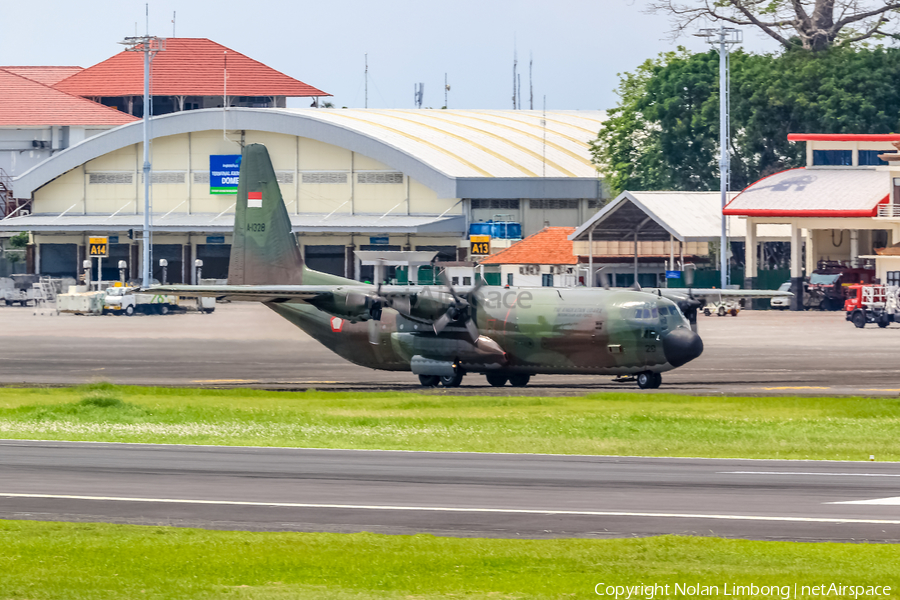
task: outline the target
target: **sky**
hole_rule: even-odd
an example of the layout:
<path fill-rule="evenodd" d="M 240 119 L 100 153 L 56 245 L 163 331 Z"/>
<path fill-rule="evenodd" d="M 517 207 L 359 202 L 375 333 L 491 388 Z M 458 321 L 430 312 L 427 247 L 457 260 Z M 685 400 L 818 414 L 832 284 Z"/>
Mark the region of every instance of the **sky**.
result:
<path fill-rule="evenodd" d="M 365 61 L 368 54 L 368 108 L 414 108 L 414 84 L 424 83 L 423 107 L 444 106 L 444 77 L 447 73 L 449 108 L 512 109 L 514 50 L 518 58 L 523 108 L 530 108 L 529 59 L 533 60 L 533 107 L 553 109 L 607 109 L 616 106 L 617 74 L 632 70 L 644 61 L 681 44 L 696 52 L 708 47 L 702 39 L 691 36 L 669 41 L 667 16 L 646 14 L 646 0 L 455 0 L 440 3 L 423 0 L 319 0 L 315 2 L 295 0 L 149 0 L 149 29 L 152 36 L 173 37 L 173 11 L 176 37 L 206 37 L 333 95 L 334 106 L 356 108 L 365 106 Z M 123 50 L 118 40 L 145 32 L 145 0 L 4 0 L 0 9 L 5 31 L 0 38 L 0 65 L 66 65 L 91 66 Z M 777 43 L 761 34 L 745 29 L 743 48 L 754 53 L 778 51 Z M 310 100 L 294 99 L 288 106 L 307 107 Z"/>

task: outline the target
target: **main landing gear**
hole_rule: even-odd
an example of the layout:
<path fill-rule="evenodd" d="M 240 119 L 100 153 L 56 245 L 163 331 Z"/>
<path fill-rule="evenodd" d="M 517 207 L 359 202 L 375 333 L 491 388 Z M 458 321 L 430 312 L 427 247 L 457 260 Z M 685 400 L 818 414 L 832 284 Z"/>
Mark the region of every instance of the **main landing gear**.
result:
<path fill-rule="evenodd" d="M 640 389 L 655 389 L 659 388 L 662 382 L 662 378 L 661 374 L 649 371 L 645 371 L 638 374 L 636 377 L 637 384 Z"/>
<path fill-rule="evenodd" d="M 492 386 L 499 387 L 505 386 L 508 382 L 512 387 L 524 387 L 528 385 L 531 375 L 527 374 L 515 373 L 511 374 L 499 372 L 488 372 L 486 375 L 487 382 Z M 439 385 L 449 388 L 454 387 L 458 387 L 462 382 L 465 372 L 458 370 L 451 376 L 421 375 L 418 376 L 421 385 L 427 387 L 435 387 Z"/>
<path fill-rule="evenodd" d="M 421 375 L 418 376 L 421 385 L 427 387 L 435 387 L 440 384 L 444 387 L 458 387 L 462 381 L 465 373 L 461 371 L 456 371 L 453 375 L 449 376 Z"/>
<path fill-rule="evenodd" d="M 495 372 L 486 373 L 487 382 L 492 386 L 497 387 L 505 386 L 508 381 L 512 387 L 526 387 L 530 380 L 530 374 L 508 374 Z"/>

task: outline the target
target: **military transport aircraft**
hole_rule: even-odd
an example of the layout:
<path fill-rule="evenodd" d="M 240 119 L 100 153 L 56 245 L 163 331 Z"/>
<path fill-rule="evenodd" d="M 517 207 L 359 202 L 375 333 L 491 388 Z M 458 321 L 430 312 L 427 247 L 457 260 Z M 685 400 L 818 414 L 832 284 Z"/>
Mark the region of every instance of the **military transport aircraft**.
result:
<path fill-rule="evenodd" d="M 156 293 L 227 298 L 232 300 L 262 302 L 340 356 L 356 364 L 375 369 L 413 372 L 424 386 L 458 387 L 466 373 L 482 373 L 492 386 L 525 386 L 534 374 L 592 374 L 625 377 L 643 389 L 660 387 L 663 373 L 699 357 L 704 347 L 693 326 L 703 293 L 737 295 L 738 290 L 678 290 L 521 288 L 478 285 L 468 290 L 457 290 L 447 282 L 442 286 L 371 285 L 309 269 L 304 265 L 267 150 L 264 145 L 250 144 L 243 149 L 228 280 L 228 285 L 170 285 L 151 288 Z M 785 292 L 742 292 L 738 295 L 769 297 Z"/>

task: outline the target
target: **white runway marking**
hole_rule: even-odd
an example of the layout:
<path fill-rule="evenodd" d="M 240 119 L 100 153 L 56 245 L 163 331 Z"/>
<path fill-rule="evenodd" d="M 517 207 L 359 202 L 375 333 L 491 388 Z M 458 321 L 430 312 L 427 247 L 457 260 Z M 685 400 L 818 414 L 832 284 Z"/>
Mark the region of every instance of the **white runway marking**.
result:
<path fill-rule="evenodd" d="M 766 471 L 731 471 L 729 472 L 717 472 L 717 474 L 739 474 L 762 475 L 782 475 L 803 476 L 807 475 L 812 476 L 854 476 L 877 477 L 900 477 L 900 473 L 896 474 L 866 473 L 838 473 L 816 472 L 788 472 Z"/>
<path fill-rule="evenodd" d="M 305 503 L 256 502 L 211 500 L 144 498 L 35 494 L 0 493 L 0 498 L 22 498 L 133 502 L 236 506 L 367 510 L 478 513 L 583 516 L 618 516 L 672 518 L 692 518 L 726 520 L 770 521 L 820 523 L 848 523 L 900 525 L 900 520 L 772 516 L 743 515 L 660 513 L 629 512 L 521 509 L 405 506 L 325 504 Z"/>
<path fill-rule="evenodd" d="M 896 506 L 900 505 L 900 497 L 890 497 L 878 499 L 849 501 L 833 502 L 827 504 L 846 504 L 869 505 L 875 505 Z"/>

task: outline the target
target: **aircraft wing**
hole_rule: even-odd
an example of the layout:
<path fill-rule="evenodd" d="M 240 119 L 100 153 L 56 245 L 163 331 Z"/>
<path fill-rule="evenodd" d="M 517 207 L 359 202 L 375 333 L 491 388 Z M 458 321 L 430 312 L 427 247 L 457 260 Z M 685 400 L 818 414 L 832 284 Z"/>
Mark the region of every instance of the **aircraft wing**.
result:
<path fill-rule="evenodd" d="M 778 297 L 792 297 L 793 293 L 774 290 L 753 290 L 731 289 L 705 288 L 658 288 L 650 289 L 646 288 L 643 290 L 652 293 L 657 293 L 665 297 L 674 297 L 679 298 L 688 297 L 710 299 L 771 298 Z"/>
<path fill-rule="evenodd" d="M 212 297 L 226 299 L 233 301 L 280 302 L 313 302 L 332 296 L 345 296 L 354 292 L 362 296 L 377 294 L 383 297 L 398 298 L 413 296 L 426 290 L 426 286 L 408 286 L 384 285 L 379 288 L 368 284 L 352 285 L 171 285 L 153 286 L 147 289 L 145 293 L 173 295 L 185 297 Z"/>
<path fill-rule="evenodd" d="M 318 285 L 163 285 L 147 288 L 146 293 L 174 295 L 185 297 L 214 297 L 237 301 L 278 302 L 295 301 L 303 302 L 331 294 L 336 286 Z"/>

